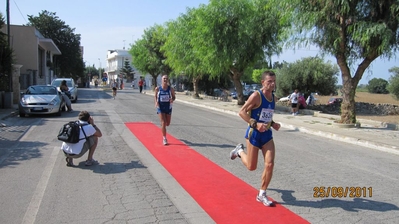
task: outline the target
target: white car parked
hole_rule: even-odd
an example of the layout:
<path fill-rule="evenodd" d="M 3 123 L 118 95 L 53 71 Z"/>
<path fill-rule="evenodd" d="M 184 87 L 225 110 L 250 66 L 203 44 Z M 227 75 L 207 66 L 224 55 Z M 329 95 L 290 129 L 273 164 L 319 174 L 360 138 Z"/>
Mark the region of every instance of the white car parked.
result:
<path fill-rule="evenodd" d="M 292 94 L 289 95 L 285 97 L 280 98 L 278 101 L 280 102 L 284 102 L 289 101 L 290 95 Z"/>
<path fill-rule="evenodd" d="M 78 98 L 78 90 L 77 86 L 72 78 L 57 78 L 52 81 L 51 85 L 57 87 L 58 91 L 60 91 L 60 85 L 63 80 L 66 80 L 68 88 L 69 88 L 71 102 L 76 102 Z"/>

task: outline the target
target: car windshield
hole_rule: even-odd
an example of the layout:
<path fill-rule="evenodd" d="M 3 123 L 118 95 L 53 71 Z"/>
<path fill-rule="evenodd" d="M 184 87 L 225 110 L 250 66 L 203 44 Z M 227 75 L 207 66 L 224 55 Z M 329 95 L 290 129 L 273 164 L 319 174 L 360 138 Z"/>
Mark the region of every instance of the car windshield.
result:
<path fill-rule="evenodd" d="M 31 95 L 56 95 L 57 93 L 57 89 L 55 87 L 51 86 L 31 86 L 27 89 L 26 94 Z"/>
<path fill-rule="evenodd" d="M 61 83 L 63 80 L 61 79 L 56 79 L 58 80 L 54 80 L 52 84 L 52 86 L 59 87 Z M 73 87 L 71 80 L 66 80 L 68 88 L 69 87 Z"/>

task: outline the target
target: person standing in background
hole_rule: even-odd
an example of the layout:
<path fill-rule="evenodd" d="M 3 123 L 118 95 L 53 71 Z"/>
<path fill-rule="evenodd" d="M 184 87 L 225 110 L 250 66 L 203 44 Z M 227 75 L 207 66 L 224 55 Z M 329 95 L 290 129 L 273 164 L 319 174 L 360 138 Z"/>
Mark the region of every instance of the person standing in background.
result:
<path fill-rule="evenodd" d="M 294 115 L 294 116 L 298 114 L 298 100 L 299 96 L 298 89 L 294 89 L 296 90 L 290 95 L 289 100 L 291 101 L 292 115 Z"/>
<path fill-rule="evenodd" d="M 142 93 L 143 87 L 143 83 L 144 85 L 143 80 L 143 79 L 141 76 L 140 79 L 138 83 L 139 87 L 139 92 Z"/>

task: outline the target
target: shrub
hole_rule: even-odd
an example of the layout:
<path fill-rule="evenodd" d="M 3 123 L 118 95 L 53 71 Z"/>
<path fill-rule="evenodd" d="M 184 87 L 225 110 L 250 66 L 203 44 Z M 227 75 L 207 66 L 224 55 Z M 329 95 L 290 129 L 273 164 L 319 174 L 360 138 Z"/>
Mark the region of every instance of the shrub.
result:
<path fill-rule="evenodd" d="M 392 76 L 391 76 L 389 80 L 389 84 L 388 89 L 391 94 L 395 96 L 394 97 L 398 100 L 399 100 L 399 74 L 397 74 Z"/>
<path fill-rule="evenodd" d="M 389 93 L 388 89 L 387 91 L 388 81 L 385 80 L 381 78 L 374 78 L 370 80 L 367 87 L 369 92 L 372 93 L 384 94 Z"/>

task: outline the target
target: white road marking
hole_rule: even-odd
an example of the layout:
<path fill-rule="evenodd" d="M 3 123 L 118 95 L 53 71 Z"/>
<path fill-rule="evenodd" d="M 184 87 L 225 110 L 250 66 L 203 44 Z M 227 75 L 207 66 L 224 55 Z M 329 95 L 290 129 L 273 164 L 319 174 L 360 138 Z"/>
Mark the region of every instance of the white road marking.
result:
<path fill-rule="evenodd" d="M 26 212 L 22 221 L 23 224 L 32 224 L 34 223 L 39 209 L 43 198 L 44 193 L 47 187 L 48 183 L 50 177 L 59 153 L 60 149 L 59 147 L 54 147 L 54 148 L 49 159 L 40 179 L 35 190 L 33 195 Z"/>

